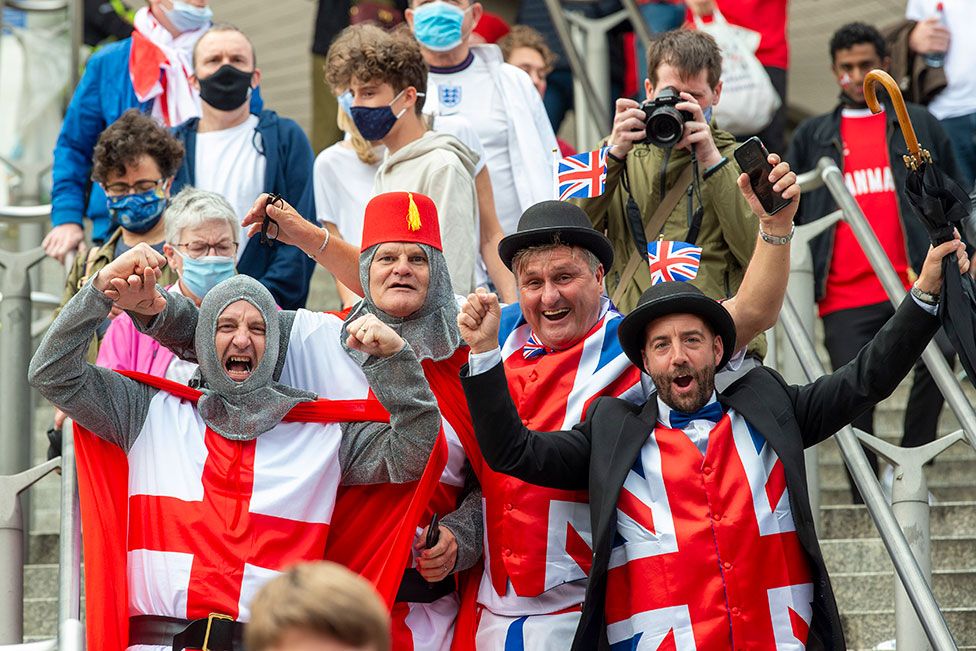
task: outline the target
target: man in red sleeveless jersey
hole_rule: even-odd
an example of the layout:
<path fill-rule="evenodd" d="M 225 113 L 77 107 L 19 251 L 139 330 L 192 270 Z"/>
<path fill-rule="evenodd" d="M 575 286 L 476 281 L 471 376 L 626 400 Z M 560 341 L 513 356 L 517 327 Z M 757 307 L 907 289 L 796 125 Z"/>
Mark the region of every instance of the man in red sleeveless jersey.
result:
<path fill-rule="evenodd" d="M 831 38 L 832 69 L 840 88 L 839 105 L 829 113 L 808 119 L 796 131 L 787 158 L 798 171 L 811 170 L 824 155 L 832 159 L 844 173 L 848 187 L 872 227 L 906 290 L 920 269 L 928 249 L 929 237 L 921 223 L 915 218 L 904 190 L 907 170 L 900 160 L 907 149 L 890 103 L 880 114 L 872 114 L 864 99 L 863 82 L 869 70 L 888 67 L 889 60 L 884 39 L 877 29 L 864 23 L 851 23 L 840 28 Z M 850 361 L 894 313 L 893 306 L 849 226 L 841 221 L 812 240 L 816 294 L 832 366 L 837 369 Z M 924 364 L 918 364 L 906 410 L 902 446 L 920 446 L 935 439 L 939 416 L 944 399 Z M 908 103 L 907 109 L 918 135 L 940 169 L 961 182 L 950 143 L 938 121 L 923 107 Z M 808 192 L 797 216 L 797 223 L 810 223 L 838 209 L 826 187 Z M 873 408 L 854 419 L 854 427 L 873 434 Z M 941 332 L 935 340 L 950 361 L 955 357 L 947 338 Z M 877 458 L 868 451 L 869 460 L 877 471 Z M 860 502 L 860 495 L 851 483 L 855 501 Z"/>

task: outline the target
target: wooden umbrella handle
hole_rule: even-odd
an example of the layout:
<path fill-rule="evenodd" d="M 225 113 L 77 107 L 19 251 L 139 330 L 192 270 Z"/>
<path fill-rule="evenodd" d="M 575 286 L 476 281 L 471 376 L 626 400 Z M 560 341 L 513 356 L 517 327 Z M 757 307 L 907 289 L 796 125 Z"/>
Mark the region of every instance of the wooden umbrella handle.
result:
<path fill-rule="evenodd" d="M 876 84 L 880 84 L 885 87 L 893 103 L 898 121 L 902 131 L 910 156 L 920 163 L 923 155 L 907 110 L 901 91 L 896 82 L 887 72 L 879 69 L 874 69 L 867 74 L 864 83 L 864 91 L 866 103 L 873 113 L 881 112 L 882 108 L 876 94 Z"/>

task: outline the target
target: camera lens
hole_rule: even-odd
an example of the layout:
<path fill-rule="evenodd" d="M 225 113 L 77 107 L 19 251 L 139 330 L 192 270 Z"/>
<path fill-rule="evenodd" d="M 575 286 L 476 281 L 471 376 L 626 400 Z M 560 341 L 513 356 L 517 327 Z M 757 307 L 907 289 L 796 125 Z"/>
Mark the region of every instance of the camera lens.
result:
<path fill-rule="evenodd" d="M 646 121 L 646 138 L 648 142 L 659 147 L 671 147 L 682 137 L 684 121 L 679 111 L 669 106 L 662 106 L 653 111 Z"/>

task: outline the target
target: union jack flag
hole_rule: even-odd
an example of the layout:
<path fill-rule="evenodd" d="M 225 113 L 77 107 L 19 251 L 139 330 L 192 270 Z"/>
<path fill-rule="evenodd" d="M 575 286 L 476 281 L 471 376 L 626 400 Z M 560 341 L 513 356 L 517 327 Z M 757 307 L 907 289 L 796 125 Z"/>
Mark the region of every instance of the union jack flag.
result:
<path fill-rule="evenodd" d="M 525 359 L 530 359 L 539 356 L 554 352 L 553 348 L 549 347 L 542 343 L 531 332 L 523 348 L 523 354 Z"/>
<path fill-rule="evenodd" d="M 606 159 L 608 146 L 597 150 L 573 155 L 562 158 L 557 163 L 557 179 L 559 200 L 564 200 L 572 198 L 594 198 L 604 193 L 607 172 Z"/>
<path fill-rule="evenodd" d="M 701 260 L 702 248 L 685 242 L 660 240 L 648 243 L 648 256 L 652 285 L 672 281 L 690 281 L 696 278 Z"/>

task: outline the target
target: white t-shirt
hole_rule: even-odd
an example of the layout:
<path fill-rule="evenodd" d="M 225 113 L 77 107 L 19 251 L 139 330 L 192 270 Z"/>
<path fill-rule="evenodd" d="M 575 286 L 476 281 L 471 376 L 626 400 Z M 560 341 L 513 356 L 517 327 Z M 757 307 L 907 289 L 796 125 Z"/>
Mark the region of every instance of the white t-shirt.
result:
<path fill-rule="evenodd" d="M 343 239 L 358 247 L 361 242 L 365 208 L 372 195 L 375 174 L 384 157 L 385 147 L 379 146 L 374 149 L 378 161 L 370 166 L 359 159 L 354 149 L 336 143 L 321 152 L 316 158 L 313 169 L 313 186 L 317 221 L 321 224 L 328 222 L 334 223 Z"/>
<path fill-rule="evenodd" d="M 944 70 L 948 81 L 947 87 L 937 95 L 927 107 L 939 119 L 962 116 L 976 112 L 976 40 L 971 37 L 969 30 L 976 22 L 976 2 L 972 0 L 942 0 L 945 18 L 945 25 L 951 33 L 950 44 L 946 57 Z M 919 21 L 936 16 L 936 7 L 939 0 L 907 0 L 906 17 L 911 20 Z"/>
<path fill-rule="evenodd" d="M 195 158 L 195 187 L 220 194 L 229 201 L 240 221 L 246 215 L 256 199 L 264 190 L 266 159 L 257 149 L 259 135 L 255 132 L 259 121 L 258 116 L 252 114 L 240 125 L 225 130 L 197 133 Z M 241 245 L 238 249 L 238 260 L 243 252 L 247 241 L 246 229 L 242 227 L 240 237 Z"/>
<path fill-rule="evenodd" d="M 496 209 L 503 232 L 509 234 L 515 231 L 521 214 L 509 147 L 507 109 L 502 102 L 486 61 L 478 57 L 473 57 L 470 64 L 461 71 L 446 73 L 430 72 L 428 83 L 428 94 L 436 98 L 432 104 L 439 115 L 459 114 L 466 117 L 477 133 L 485 152 L 485 162 L 489 168 Z"/>

